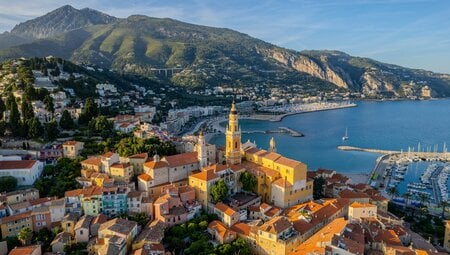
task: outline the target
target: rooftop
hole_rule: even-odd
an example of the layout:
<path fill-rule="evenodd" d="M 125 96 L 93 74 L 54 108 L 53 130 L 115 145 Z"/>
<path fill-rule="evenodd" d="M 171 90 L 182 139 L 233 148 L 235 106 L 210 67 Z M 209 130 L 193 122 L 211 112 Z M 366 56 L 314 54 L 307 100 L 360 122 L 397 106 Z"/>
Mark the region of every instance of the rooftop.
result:
<path fill-rule="evenodd" d="M 34 160 L 7 160 L 3 161 L 0 161 L 0 170 L 5 170 L 24 169 L 29 169 L 33 167 L 36 163 L 38 161 Z"/>

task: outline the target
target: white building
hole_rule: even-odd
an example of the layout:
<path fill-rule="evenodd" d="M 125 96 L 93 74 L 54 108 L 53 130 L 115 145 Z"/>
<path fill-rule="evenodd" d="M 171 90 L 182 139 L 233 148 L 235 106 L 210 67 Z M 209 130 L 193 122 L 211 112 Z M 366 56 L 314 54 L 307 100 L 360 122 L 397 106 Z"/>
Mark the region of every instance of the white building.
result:
<path fill-rule="evenodd" d="M 42 172 L 43 168 L 43 163 L 39 161 L 33 160 L 2 160 L 0 163 L 0 176 L 11 176 L 16 178 L 19 186 L 32 185 L 38 179 Z"/>

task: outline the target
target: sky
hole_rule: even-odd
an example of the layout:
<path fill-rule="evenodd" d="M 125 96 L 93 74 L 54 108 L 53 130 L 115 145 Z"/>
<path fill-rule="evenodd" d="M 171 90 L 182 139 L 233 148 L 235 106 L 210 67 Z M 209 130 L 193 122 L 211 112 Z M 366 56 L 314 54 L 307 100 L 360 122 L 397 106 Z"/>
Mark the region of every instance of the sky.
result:
<path fill-rule="evenodd" d="M 167 17 L 195 24 L 230 28 L 283 47 L 298 50 L 340 50 L 352 55 L 371 58 L 384 62 L 450 74 L 450 1 L 444 0 L 334 0 L 214 0 L 210 1 L 204 0 L 84 0 L 0 0 L 0 31 L 10 31 L 16 24 L 42 15 L 65 4 L 69 4 L 77 8 L 89 7 L 117 17 L 125 18 L 134 14 L 141 14 L 154 17 Z"/>

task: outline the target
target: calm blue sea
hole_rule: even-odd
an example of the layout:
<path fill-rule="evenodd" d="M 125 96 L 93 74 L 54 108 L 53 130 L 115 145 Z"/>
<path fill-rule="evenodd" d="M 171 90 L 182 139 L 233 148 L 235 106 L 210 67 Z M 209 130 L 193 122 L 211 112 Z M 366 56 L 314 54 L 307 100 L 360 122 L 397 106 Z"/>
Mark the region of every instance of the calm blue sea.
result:
<path fill-rule="evenodd" d="M 293 137 L 286 135 L 274 135 L 279 153 L 306 163 L 311 171 L 321 167 L 331 169 L 346 173 L 370 172 L 373 167 L 376 159 L 379 155 L 365 152 L 350 152 L 337 150 L 337 146 L 346 145 L 367 148 L 376 148 L 390 150 L 407 150 L 409 146 L 417 148 L 417 145 L 420 141 L 422 149 L 437 144 L 442 151 L 444 141 L 450 147 L 450 100 L 432 100 L 428 101 L 357 102 L 358 107 L 337 110 L 317 112 L 294 115 L 287 117 L 280 122 L 259 121 L 251 120 L 240 120 L 241 130 L 271 130 L 283 126 L 291 128 L 303 133 L 306 137 Z M 255 141 L 260 148 L 267 149 L 272 135 L 264 134 L 244 134 L 242 138 L 243 143 L 248 139 Z M 211 142 L 220 145 L 224 145 L 224 135 L 220 135 L 213 138 Z M 341 141 L 347 127 L 349 140 Z"/>

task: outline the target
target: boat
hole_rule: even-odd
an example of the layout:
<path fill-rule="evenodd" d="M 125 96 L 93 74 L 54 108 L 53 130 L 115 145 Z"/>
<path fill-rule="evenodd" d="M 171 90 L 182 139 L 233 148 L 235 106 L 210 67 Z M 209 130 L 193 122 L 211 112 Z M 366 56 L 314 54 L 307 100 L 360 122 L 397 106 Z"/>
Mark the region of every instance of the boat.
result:
<path fill-rule="evenodd" d="M 348 129 L 346 128 L 345 134 L 342 138 L 343 141 L 345 141 L 349 139 L 348 134 Z"/>

